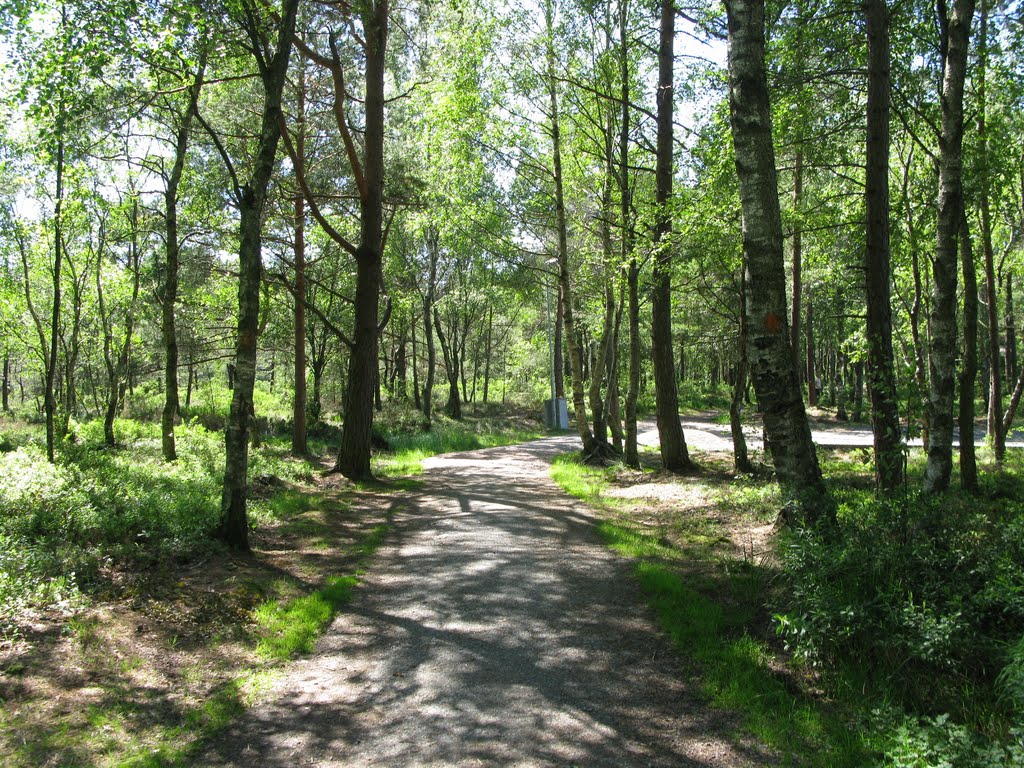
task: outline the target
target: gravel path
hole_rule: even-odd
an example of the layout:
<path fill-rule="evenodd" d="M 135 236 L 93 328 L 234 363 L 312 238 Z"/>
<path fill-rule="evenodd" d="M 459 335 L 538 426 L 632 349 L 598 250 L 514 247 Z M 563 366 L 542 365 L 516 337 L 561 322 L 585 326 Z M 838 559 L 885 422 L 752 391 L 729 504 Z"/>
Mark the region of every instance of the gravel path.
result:
<path fill-rule="evenodd" d="M 292 665 L 267 704 L 252 709 L 200 764 L 243 766 L 465 766 L 548 765 L 615 766 L 733 766 L 774 764 L 770 754 L 735 737 L 736 724 L 704 706 L 668 643 L 656 629 L 624 561 L 601 546 L 592 513 L 560 491 L 548 477 L 547 466 L 552 456 L 579 446 L 576 439 L 561 436 L 524 445 L 437 457 L 427 461 L 421 490 L 411 493 L 395 515 L 393 533 L 374 561 L 354 602 L 334 623 L 313 656 Z"/>
<path fill-rule="evenodd" d="M 819 420 L 811 420 L 812 440 L 818 447 L 840 448 L 873 447 L 873 436 L 870 424 Z M 728 423 L 717 423 L 712 414 L 687 415 L 681 418 L 688 447 L 695 450 L 729 452 L 733 450 L 730 428 Z M 643 445 L 658 446 L 658 435 L 655 423 L 647 421 L 640 424 L 638 442 Z M 759 426 L 745 425 L 744 430 L 749 448 L 761 450 L 763 446 L 763 432 Z M 1007 447 L 1017 449 L 1024 448 L 1024 429 L 1013 429 L 1007 437 Z M 986 430 L 980 423 L 975 430 L 975 446 L 984 446 L 986 439 Z M 922 447 L 922 442 L 919 437 L 908 442 L 912 447 Z M 953 446 L 959 448 L 959 430 L 955 428 Z"/>

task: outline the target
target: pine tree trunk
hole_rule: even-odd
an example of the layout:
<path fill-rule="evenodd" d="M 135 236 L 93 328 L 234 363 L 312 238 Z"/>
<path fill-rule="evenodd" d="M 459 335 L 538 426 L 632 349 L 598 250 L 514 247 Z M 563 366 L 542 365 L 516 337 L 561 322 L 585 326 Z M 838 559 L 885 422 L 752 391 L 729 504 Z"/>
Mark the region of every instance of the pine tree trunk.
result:
<path fill-rule="evenodd" d="M 876 487 L 885 492 L 893 492 L 903 485 L 904 475 L 903 444 L 899 421 L 895 374 L 893 364 L 891 304 L 889 161 L 890 145 L 890 71 L 889 12 L 886 0 L 865 0 L 868 47 L 867 138 L 866 155 L 866 209 L 865 290 L 867 311 L 868 387 L 872 410 Z"/>
<path fill-rule="evenodd" d="M 727 0 L 731 121 L 742 210 L 743 247 L 746 265 L 747 309 L 747 353 L 752 377 L 764 420 L 765 433 L 779 479 L 797 503 L 787 514 L 790 524 L 812 523 L 832 517 L 833 508 L 824 486 L 801 395 L 788 328 L 782 230 L 765 65 L 763 0 Z"/>
<path fill-rule="evenodd" d="M 957 277 L 958 271 L 957 240 L 963 203 L 962 178 L 963 101 L 971 20 L 974 10 L 974 0 L 955 0 L 952 17 L 939 20 L 944 29 L 946 50 L 941 98 L 942 118 L 939 153 L 939 180 L 937 229 L 930 322 L 930 430 L 923 488 L 925 493 L 940 493 L 948 487 L 952 468 L 953 406 L 955 361 L 957 344 L 956 319 Z"/>
<path fill-rule="evenodd" d="M 361 6 L 365 43 L 366 94 L 365 99 L 365 191 L 360 202 L 360 242 L 355 255 L 357 265 L 353 343 L 349 359 L 347 388 L 342 438 L 336 469 L 351 481 L 372 478 L 370 463 L 374 406 L 374 390 L 378 360 L 378 321 L 383 252 L 384 120 L 384 87 L 386 44 L 388 29 L 388 0 L 375 0 Z"/>
<path fill-rule="evenodd" d="M 673 170 L 673 81 L 675 18 L 674 0 L 661 0 L 659 55 L 659 84 L 657 96 L 656 219 L 654 236 L 655 252 L 652 298 L 652 352 L 655 386 L 657 422 L 663 468 L 676 473 L 692 467 L 679 417 L 679 407 L 673 356 L 671 302 L 671 219 L 668 209 L 672 192 Z"/>

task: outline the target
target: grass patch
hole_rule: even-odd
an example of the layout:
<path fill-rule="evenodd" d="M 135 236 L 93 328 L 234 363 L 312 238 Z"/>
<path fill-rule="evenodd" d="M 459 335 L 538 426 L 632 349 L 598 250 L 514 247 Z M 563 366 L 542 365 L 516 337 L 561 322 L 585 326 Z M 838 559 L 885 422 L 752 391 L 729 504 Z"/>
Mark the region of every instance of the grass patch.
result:
<path fill-rule="evenodd" d="M 10 657 L 0 672 L 0 764 L 17 768 L 41 765 L 183 766 L 196 764 L 205 747 L 261 693 L 284 659 L 310 651 L 333 617 L 350 601 L 366 561 L 381 544 L 389 530 L 381 507 L 352 508 L 365 489 L 345 487 L 327 496 L 307 488 L 319 467 L 291 455 L 287 439 L 270 436 L 250 454 L 250 520 L 257 552 L 251 557 L 234 558 L 208 536 L 218 517 L 223 468 L 223 437 L 193 422 L 177 429 L 179 460 L 171 465 L 162 460 L 158 427 L 121 420 L 115 426 L 119 444 L 115 450 L 97 445 L 102 434 L 92 422 L 74 425 L 75 442 L 62 443 L 57 464 L 46 463 L 38 427 L 0 421 L 8 438 L 0 447 L 0 640 Z M 401 480 L 368 488 L 371 493 L 405 487 Z M 337 565 L 324 569 L 325 556 Z"/>
<path fill-rule="evenodd" d="M 681 520 L 671 531 L 682 540 L 673 543 L 631 521 L 631 510 L 620 500 L 605 496 L 615 471 L 585 467 L 570 456 L 561 456 L 552 464 L 551 475 L 567 492 L 604 510 L 610 517 L 599 524 L 600 532 L 609 548 L 634 561 L 634 574 L 659 622 L 681 653 L 698 666 L 703 691 L 714 704 L 739 713 L 745 729 L 789 760 L 804 765 L 842 768 L 864 765 L 868 752 L 860 734 L 839 713 L 797 690 L 779 668 L 773 648 L 752 634 L 765 599 L 765 572 L 755 564 L 716 554 L 722 533 L 710 530 L 708 520 Z M 759 487 L 742 489 L 751 501 L 763 503 L 772 493 Z M 709 489 L 707 496 L 724 503 L 721 489 Z M 723 513 L 738 502 L 731 499 L 721 505 Z"/>
<path fill-rule="evenodd" d="M 609 470 L 601 468 L 596 468 L 583 464 L 575 453 L 557 456 L 551 466 L 550 475 L 567 493 L 589 503 L 598 503 L 609 501 L 602 499 L 603 490 L 608 486 Z"/>
<path fill-rule="evenodd" d="M 324 586 L 307 595 L 285 599 L 267 601 L 257 608 L 254 615 L 258 629 L 257 653 L 262 657 L 281 661 L 312 652 L 317 641 L 340 610 L 350 602 L 363 572 L 362 568 L 357 568 L 354 573 L 328 577 Z M 359 540 L 354 549 L 360 565 L 364 563 L 379 549 L 391 527 L 389 521 L 374 527 Z"/>
<path fill-rule="evenodd" d="M 308 595 L 285 602 L 269 601 L 260 606 L 254 614 L 261 637 L 257 644 L 257 652 L 265 658 L 285 660 L 295 656 L 312 652 L 317 640 L 340 609 L 351 601 L 353 588 L 358 584 L 358 577 L 352 575 L 329 577 L 325 586 Z"/>

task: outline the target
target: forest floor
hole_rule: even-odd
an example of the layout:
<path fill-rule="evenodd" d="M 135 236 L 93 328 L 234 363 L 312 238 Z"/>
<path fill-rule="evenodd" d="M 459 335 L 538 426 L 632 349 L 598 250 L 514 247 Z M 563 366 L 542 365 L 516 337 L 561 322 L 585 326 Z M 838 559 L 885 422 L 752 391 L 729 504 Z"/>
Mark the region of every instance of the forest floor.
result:
<path fill-rule="evenodd" d="M 83 610 L 41 616 L 17 638 L 0 645 L 0 764 L 16 766 L 464 764 L 765 765 L 779 762 L 723 710 L 709 707 L 698 668 L 677 653 L 645 604 L 630 561 L 607 551 L 599 531 L 607 515 L 567 496 L 548 478 L 551 459 L 578 447 L 578 438 L 568 435 L 525 444 L 429 458 L 422 476 L 358 488 L 327 474 L 304 483 L 254 482 L 254 493 L 281 499 L 292 511 L 254 533 L 252 556 L 213 555 L 189 562 L 157 561 L 143 569 L 105 572 L 106 589 Z M 683 417 L 688 443 L 704 467 L 701 478 L 681 481 L 656 473 L 617 472 L 610 495 L 631 510 L 629 523 L 676 547 L 683 559 L 674 567 L 686 574 L 762 562 L 771 548 L 773 512 L 753 516 L 723 498 L 731 484 L 729 425 L 712 413 Z M 324 589 L 332 576 L 364 581 L 310 656 L 289 664 L 259 651 L 268 631 L 255 619 L 260 605 L 282 605 Z M 870 447 L 870 427 L 820 418 L 812 425 L 819 445 Z M 386 525 L 391 530 L 365 575 L 366 543 Z M 696 524 L 714 557 L 683 545 Z M 640 443 L 657 445 L 656 426 L 644 422 Z M 750 448 L 760 449 L 760 428 L 747 427 Z"/>
<path fill-rule="evenodd" d="M 0 764 L 11 766 L 112 766 L 191 765 L 194 748 L 260 697 L 281 669 L 280 661 L 260 647 L 267 634 L 256 618 L 259 606 L 285 604 L 322 587 L 329 575 L 354 573 L 363 557 L 362 542 L 387 521 L 393 487 L 338 488 L 334 478 L 306 484 L 285 483 L 275 478 L 256 478 L 251 493 L 258 497 L 274 496 L 292 509 L 283 522 L 258 528 L 251 536 L 252 555 L 214 554 L 182 563 L 166 558 L 129 567 L 105 565 L 104 588 L 84 609 L 70 607 L 71 616 L 49 610 L 0 646 Z"/>

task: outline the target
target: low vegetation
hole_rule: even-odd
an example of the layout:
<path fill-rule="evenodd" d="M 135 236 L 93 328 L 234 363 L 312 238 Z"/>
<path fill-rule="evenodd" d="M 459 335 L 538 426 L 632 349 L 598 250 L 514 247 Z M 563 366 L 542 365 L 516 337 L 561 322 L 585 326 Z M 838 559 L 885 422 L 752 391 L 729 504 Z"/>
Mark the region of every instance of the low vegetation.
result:
<path fill-rule="evenodd" d="M 380 421 L 388 449 L 375 456 L 376 483 L 354 485 L 324 472 L 331 462 L 291 456 L 286 438 L 276 435 L 272 418 L 263 424 L 260 446 L 251 452 L 250 520 L 253 554 L 230 553 L 210 537 L 218 517 L 223 466 L 223 435 L 210 430 L 219 411 L 201 408 L 178 430 L 179 460 L 172 464 L 162 461 L 158 425 L 125 418 L 114 423 L 119 448 L 104 447 L 101 422 L 76 423 L 55 464 L 47 463 L 40 425 L 8 420 L 0 424 L 0 761 L 9 766 L 66 765 L 181 766 L 193 762 L 204 743 L 268 690 L 283 661 L 310 652 L 332 619 L 352 599 L 367 561 L 386 538 L 391 512 L 415 482 L 398 476 L 418 470 L 419 460 L 435 453 L 512 443 L 537 434 L 528 420 L 496 416 L 453 423 L 439 418 L 429 434 L 403 423 L 404 413 L 391 408 Z M 309 441 L 316 454 L 326 455 L 335 430 L 321 424 Z"/>
<path fill-rule="evenodd" d="M 864 450 L 832 453 L 824 463 L 832 491 L 840 501 L 839 530 L 779 532 L 773 527 L 782 502 L 771 479 L 734 475 L 724 457 L 700 456 L 701 473 L 685 478 L 636 473 L 619 466 L 595 470 L 565 456 L 553 466 L 552 476 L 569 492 L 596 505 L 606 514 L 601 530 L 609 546 L 635 561 L 634 572 L 657 616 L 686 659 L 698 667 L 710 701 L 740 713 L 747 729 L 788 759 L 802 765 L 855 766 L 874 764 L 903 768 L 931 766 L 1015 766 L 1024 762 L 1021 638 L 1024 634 L 1024 505 L 1024 466 L 1017 455 L 1002 474 L 988 476 L 981 497 L 952 494 L 937 502 L 912 492 L 888 499 L 876 498 Z M 923 457 L 911 456 L 911 487 L 922 470 Z"/>

